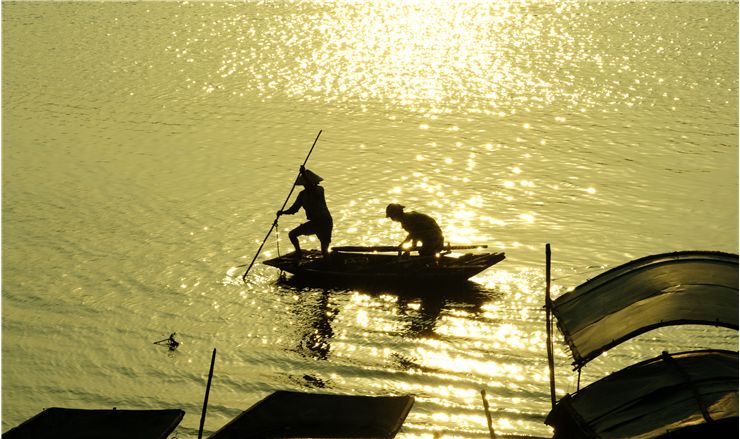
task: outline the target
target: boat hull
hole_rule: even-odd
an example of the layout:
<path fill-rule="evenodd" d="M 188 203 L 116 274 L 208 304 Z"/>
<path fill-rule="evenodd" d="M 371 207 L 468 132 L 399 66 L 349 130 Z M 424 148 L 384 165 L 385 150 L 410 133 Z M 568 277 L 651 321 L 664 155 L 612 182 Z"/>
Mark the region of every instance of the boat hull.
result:
<path fill-rule="evenodd" d="M 333 252 L 329 258 L 324 258 L 319 251 L 304 251 L 300 259 L 293 253 L 262 262 L 293 275 L 294 279 L 312 283 L 340 285 L 380 285 L 403 286 L 463 284 L 470 278 L 504 259 L 505 255 L 501 253 L 468 254 L 457 256 L 444 255 L 440 256 L 401 255 L 372 253 L 353 253 Z"/>

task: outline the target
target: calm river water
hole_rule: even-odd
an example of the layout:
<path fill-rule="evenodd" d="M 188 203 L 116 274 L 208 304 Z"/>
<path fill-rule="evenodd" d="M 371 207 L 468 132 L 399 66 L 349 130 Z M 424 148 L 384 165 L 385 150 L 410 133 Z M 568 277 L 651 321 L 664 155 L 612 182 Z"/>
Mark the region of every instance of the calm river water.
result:
<path fill-rule="evenodd" d="M 196 438 L 212 348 L 218 349 L 205 433 L 211 433 L 270 392 L 281 389 L 373 395 L 412 394 L 417 398 L 399 437 L 486 437 L 488 431 L 479 391 L 486 388 L 497 433 L 546 436 L 549 401 L 544 321 L 545 243 L 552 243 L 556 295 L 607 269 L 649 254 L 692 249 L 738 252 L 738 6 L 737 2 L 505 1 L 258 2 L 2 2 L 2 428 L 3 432 L 47 407 L 117 408 L 183 408 L 188 413 L 176 431 L 178 438 Z M 257 263 L 245 284 L 239 279 L 266 234 L 319 130 L 324 130 L 307 166 L 322 176 L 335 222 L 334 245 L 397 244 L 405 236 L 398 225 L 384 218 L 385 205 L 394 201 L 436 217 L 452 244 L 480 243 L 507 254 L 507 259 L 473 279 L 477 287 L 464 291 L 428 292 L 426 299 L 400 296 L 391 291 L 295 289 L 277 283 L 277 271 Z M 709 346 L 737 349 L 737 332 L 692 327 L 651 332 L 610 352 L 584 369 L 584 383 L 662 351 Z M 279 232 L 268 239 L 261 259 L 290 248 L 286 232 L 304 220 L 301 214 L 280 219 Z M 576 388 L 568 356 L 558 336 L 556 384 L 561 395 Z M 181 346 L 173 352 L 152 343 L 174 333 Z"/>

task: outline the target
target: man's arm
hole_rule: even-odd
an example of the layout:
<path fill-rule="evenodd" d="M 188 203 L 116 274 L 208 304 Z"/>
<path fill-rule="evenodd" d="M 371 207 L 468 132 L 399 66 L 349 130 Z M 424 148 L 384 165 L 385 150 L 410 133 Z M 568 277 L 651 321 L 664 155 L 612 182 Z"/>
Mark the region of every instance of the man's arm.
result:
<path fill-rule="evenodd" d="M 302 206 L 302 196 L 303 192 L 302 192 L 298 194 L 298 195 L 292 206 L 287 209 L 282 211 L 278 211 L 277 215 L 279 216 L 283 214 L 286 214 L 291 215 L 296 213 Z"/>
<path fill-rule="evenodd" d="M 402 247 L 404 246 L 404 245 L 412 240 L 412 235 L 410 234 L 399 244 L 398 248 L 398 252 L 399 256 L 403 253 L 407 254 L 410 252 Z"/>

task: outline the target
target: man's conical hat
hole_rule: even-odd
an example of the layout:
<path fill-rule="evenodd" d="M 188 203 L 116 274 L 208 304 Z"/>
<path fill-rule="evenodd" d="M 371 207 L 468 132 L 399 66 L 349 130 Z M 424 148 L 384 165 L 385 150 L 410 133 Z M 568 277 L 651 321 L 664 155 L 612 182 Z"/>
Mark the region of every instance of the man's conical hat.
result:
<path fill-rule="evenodd" d="M 304 186 L 311 185 L 318 185 L 323 179 L 323 178 L 311 171 L 306 168 L 298 177 L 295 184 Z"/>

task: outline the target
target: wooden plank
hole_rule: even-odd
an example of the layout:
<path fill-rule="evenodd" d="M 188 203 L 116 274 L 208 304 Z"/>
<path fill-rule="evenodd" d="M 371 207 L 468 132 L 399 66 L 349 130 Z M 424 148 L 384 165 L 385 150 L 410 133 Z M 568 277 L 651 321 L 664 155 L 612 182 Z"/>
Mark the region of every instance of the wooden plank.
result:
<path fill-rule="evenodd" d="M 389 246 L 340 246 L 332 247 L 332 251 L 345 252 L 395 252 L 399 251 L 399 246 Z M 449 245 L 442 248 L 443 251 L 450 250 L 459 250 L 482 249 L 487 248 L 487 245 Z"/>

